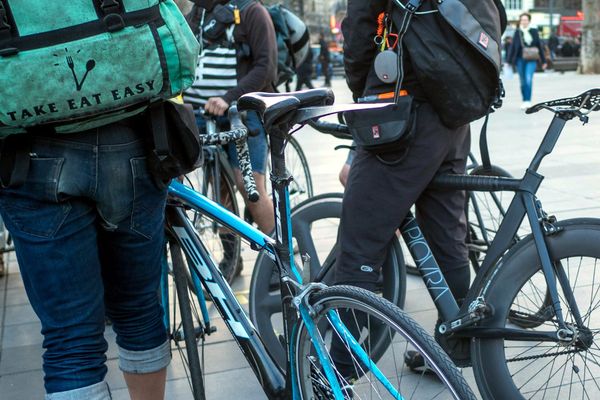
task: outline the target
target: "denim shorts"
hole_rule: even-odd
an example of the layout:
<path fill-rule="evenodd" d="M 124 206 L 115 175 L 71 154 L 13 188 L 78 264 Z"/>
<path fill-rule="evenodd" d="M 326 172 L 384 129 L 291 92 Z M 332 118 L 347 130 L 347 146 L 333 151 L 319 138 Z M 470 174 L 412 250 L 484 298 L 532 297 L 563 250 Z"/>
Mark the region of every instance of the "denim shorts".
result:
<path fill-rule="evenodd" d="M 120 356 L 119 366 L 126 372 L 141 373 L 158 371 L 168 365 L 170 350 L 158 295 L 161 272 L 161 260 L 164 250 L 164 211 L 167 189 L 159 189 L 154 183 L 146 168 L 145 149 L 141 134 L 122 124 L 113 125 L 57 138 L 37 137 L 32 139 L 31 162 L 26 183 L 19 187 L 0 190 L 0 213 L 13 238 L 17 256 L 26 291 L 33 308 L 41 321 L 44 347 L 43 364 L 46 391 L 49 399 L 109 399 L 108 388 L 104 381 L 107 343 L 104 338 L 105 314 L 112 320 Z"/>
<path fill-rule="evenodd" d="M 255 112 L 248 112 L 246 120 L 246 127 L 257 135 L 248 137 L 248 145 L 252 167 L 253 171 L 264 175 L 266 171 L 266 167 L 268 152 L 268 148 L 266 132 L 258 116 Z M 235 144 L 231 143 L 225 146 L 231 165 L 235 168 L 239 168 L 239 164 Z M 217 117 L 217 129 L 225 131 L 230 129 L 229 122 L 226 117 Z M 201 114 L 196 114 L 196 120 L 201 134 L 206 132 L 206 123 L 204 118 Z"/>

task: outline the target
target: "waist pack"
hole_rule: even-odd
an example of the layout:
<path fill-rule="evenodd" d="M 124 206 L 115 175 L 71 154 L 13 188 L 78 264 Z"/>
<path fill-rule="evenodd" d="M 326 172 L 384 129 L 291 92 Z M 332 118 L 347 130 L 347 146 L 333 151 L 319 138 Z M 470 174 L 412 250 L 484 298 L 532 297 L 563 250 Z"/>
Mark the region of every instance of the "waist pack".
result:
<path fill-rule="evenodd" d="M 172 0 L 114 0 L 40 1 L 0 0 L 0 137 L 11 134 L 50 129 L 58 133 L 68 133 L 89 129 L 122 119 L 140 112 L 154 101 L 173 97 L 192 84 L 199 47 L 185 20 Z"/>
<path fill-rule="evenodd" d="M 392 103 L 384 108 L 379 108 L 345 112 L 344 118 L 355 143 L 359 147 L 371 152 L 378 154 L 382 154 L 396 152 L 406 148 L 414 135 L 416 123 L 416 105 L 411 96 L 403 96 L 398 99 L 397 103 Z"/>
<path fill-rule="evenodd" d="M 443 123 L 450 128 L 458 127 L 485 116 L 494 104 L 500 105 L 499 100 L 503 94 L 500 78 L 501 60 L 501 35 L 506 23 L 506 15 L 501 3 L 496 0 L 446 0 L 442 2 L 434 1 L 411 0 L 417 7 L 403 39 L 404 47 L 408 51 L 416 77 L 428 101 L 439 115 Z M 407 9 L 395 6 L 392 13 L 395 26 L 401 26 Z"/>

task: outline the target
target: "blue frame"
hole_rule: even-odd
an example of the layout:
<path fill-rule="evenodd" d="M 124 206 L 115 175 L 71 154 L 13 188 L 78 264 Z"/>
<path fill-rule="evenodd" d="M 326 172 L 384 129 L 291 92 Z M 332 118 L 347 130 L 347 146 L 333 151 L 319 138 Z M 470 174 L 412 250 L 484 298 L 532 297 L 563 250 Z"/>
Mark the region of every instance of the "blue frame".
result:
<path fill-rule="evenodd" d="M 194 228 L 182 208 L 172 204 L 167 204 L 167 227 L 179 243 L 187 258 L 205 324 L 210 323 L 203 293 L 199 283 L 202 283 L 220 311 L 225 322 L 260 381 L 267 395 L 279 396 L 285 391 L 293 400 L 300 397 L 294 365 L 288 366 L 289 376 L 286 385 L 285 377 L 260 340 L 260 336 L 244 312 L 227 283 L 220 274 L 212 259 L 195 232 Z M 281 268 L 285 268 L 286 263 L 278 259 L 275 241 L 228 210 L 187 186 L 177 181 L 172 181 L 168 189 L 170 199 L 193 209 L 222 224 L 250 242 L 254 249 L 267 251 Z M 305 305 L 300 307 L 300 317 L 291 328 L 289 338 L 289 347 L 290 361 L 294 353 L 294 338 L 297 333 L 300 320 L 305 324 L 333 390 L 336 400 L 343 400 L 344 397 L 328 357 L 324 353 L 324 344 L 320 341 L 316 327 Z M 332 324 L 342 337 L 347 338 L 349 346 L 365 364 L 373 366 L 373 373 L 395 398 L 402 399 L 386 377 L 377 369 L 376 365 L 368 360 L 368 356 L 356 341 L 348 338 L 350 334 L 341 321 L 329 315 Z M 289 200 L 289 193 L 286 188 L 284 192 L 284 204 L 287 226 L 289 253 L 289 264 L 292 274 L 300 285 L 303 279 L 293 260 L 293 249 L 291 243 L 291 222 Z M 165 312 L 165 324 L 169 325 L 168 308 L 168 290 L 166 286 L 167 266 L 165 261 L 161 291 L 167 300 L 162 302 Z M 278 204 L 279 200 L 274 190 L 274 199 Z"/>

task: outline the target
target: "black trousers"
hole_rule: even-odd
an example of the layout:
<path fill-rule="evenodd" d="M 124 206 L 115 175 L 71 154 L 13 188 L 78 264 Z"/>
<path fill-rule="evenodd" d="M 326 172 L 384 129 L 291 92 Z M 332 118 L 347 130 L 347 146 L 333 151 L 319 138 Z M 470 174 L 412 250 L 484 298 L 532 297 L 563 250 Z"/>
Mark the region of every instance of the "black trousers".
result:
<path fill-rule="evenodd" d="M 455 297 L 462 298 L 468 290 L 469 282 L 468 251 L 466 247 L 467 222 L 464 214 L 465 191 L 437 190 L 428 188 L 428 184 L 437 173 L 464 173 L 470 146 L 470 129 L 468 125 L 455 129 L 450 129 L 443 125 L 435 112 L 428 103 L 418 106 L 416 131 L 407 148 L 396 154 L 387 154 L 384 159 L 393 160 L 405 154 L 399 163 L 393 164 L 383 163 L 373 154 L 359 148 L 352 164 L 344 197 L 340 233 L 340 252 L 336 269 L 336 283 L 349 284 L 374 290 L 387 247 L 391 240 L 395 240 L 395 233 L 412 205 L 416 205 L 416 218 L 442 270 Z"/>

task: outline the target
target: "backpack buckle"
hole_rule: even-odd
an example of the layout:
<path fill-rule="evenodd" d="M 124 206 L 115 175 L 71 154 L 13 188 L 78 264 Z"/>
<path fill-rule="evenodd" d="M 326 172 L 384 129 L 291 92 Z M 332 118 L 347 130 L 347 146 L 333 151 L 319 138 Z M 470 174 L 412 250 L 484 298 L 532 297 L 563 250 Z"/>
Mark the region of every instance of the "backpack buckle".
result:
<path fill-rule="evenodd" d="M 116 0 L 101 0 L 101 4 L 100 7 L 106 15 L 107 14 L 119 14 L 120 12 L 120 5 L 118 1 Z"/>
<path fill-rule="evenodd" d="M 108 32 L 115 32 L 120 30 L 124 28 L 125 27 L 125 23 L 121 15 L 113 13 L 106 15 L 103 20 L 107 28 Z"/>

